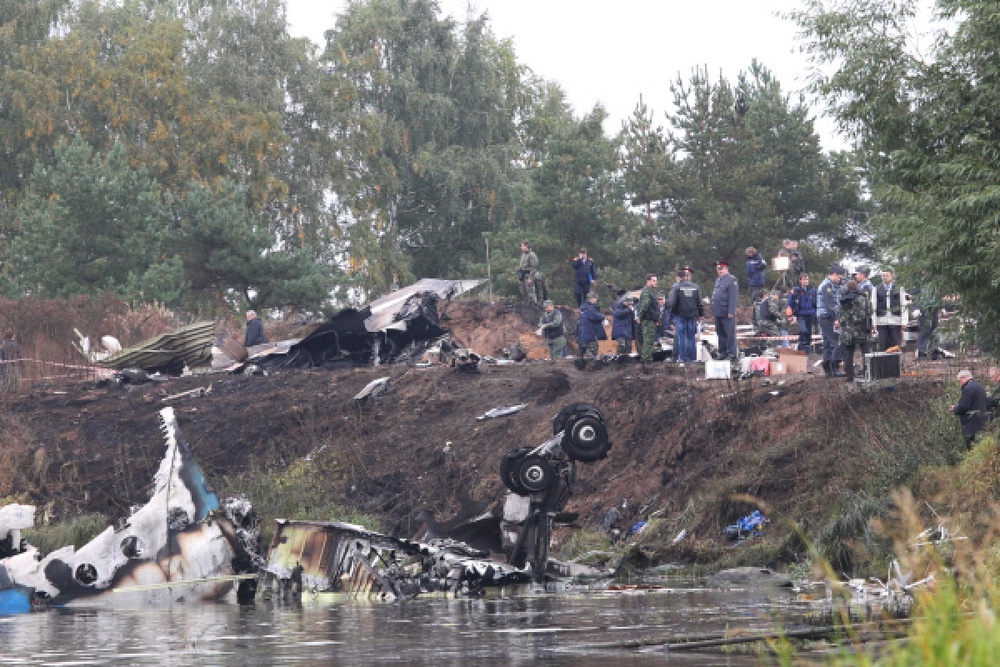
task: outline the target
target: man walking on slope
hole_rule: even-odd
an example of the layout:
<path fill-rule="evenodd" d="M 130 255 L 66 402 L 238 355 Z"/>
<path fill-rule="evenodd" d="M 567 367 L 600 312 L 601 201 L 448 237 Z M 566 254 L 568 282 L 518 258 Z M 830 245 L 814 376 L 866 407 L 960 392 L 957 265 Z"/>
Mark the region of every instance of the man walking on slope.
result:
<path fill-rule="evenodd" d="M 957 375 L 957 379 L 962 389 L 960 398 L 958 403 L 949 407 L 949 411 L 959 417 L 961 423 L 963 436 L 967 449 L 971 449 L 973 442 L 980 431 L 988 424 L 990 417 L 988 398 L 985 390 L 981 384 L 973 378 L 971 371 L 962 369 Z"/>

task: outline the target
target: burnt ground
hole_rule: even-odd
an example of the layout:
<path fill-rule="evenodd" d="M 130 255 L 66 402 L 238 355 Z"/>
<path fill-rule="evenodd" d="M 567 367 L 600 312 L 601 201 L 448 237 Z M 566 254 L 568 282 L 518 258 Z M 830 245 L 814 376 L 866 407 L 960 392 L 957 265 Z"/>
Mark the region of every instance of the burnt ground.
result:
<path fill-rule="evenodd" d="M 501 456 L 512 448 L 540 444 L 551 434 L 551 419 L 565 403 L 592 402 L 603 410 L 614 446 L 606 460 L 579 467 L 577 491 L 566 510 L 580 513 L 580 525 L 597 530 L 615 508 L 622 528 L 652 516 L 662 522 L 663 539 L 650 545 L 653 557 L 703 562 L 717 560 L 729 550 L 720 530 L 761 502 L 773 519 L 763 565 L 796 558 L 801 552 L 786 519 L 819 532 L 839 506 L 860 495 L 886 495 L 892 486 L 908 482 L 917 465 L 907 459 L 907 451 L 948 461 L 962 442 L 956 429 L 931 435 L 925 423 L 904 418 L 941 412 L 953 367 L 933 364 L 907 369 L 909 377 L 865 391 L 818 375 L 791 375 L 737 382 L 704 380 L 701 365 L 678 368 L 662 364 L 645 376 L 634 363 L 528 361 L 510 365 L 484 365 L 480 372 L 463 372 L 445 365 L 350 368 L 280 369 L 267 376 L 213 374 L 129 387 L 85 382 L 62 386 L 38 386 L 0 402 L 0 499 L 36 503 L 56 520 L 89 511 L 117 517 L 144 501 L 163 450 L 156 413 L 167 404 L 175 406 L 179 425 L 209 479 L 222 493 L 253 493 L 243 482 L 251 471 L 269 471 L 275 478 L 306 461 L 316 462 L 311 479 L 334 504 L 379 517 L 383 529 L 406 538 L 418 533 L 420 511 L 431 507 L 440 519 L 458 512 L 463 494 L 499 505 L 504 493 L 497 471 Z M 450 304 L 444 322 L 458 339 L 482 354 L 495 355 L 516 339 L 530 347 L 531 357 L 544 354 L 533 332 L 538 314 L 530 307 L 467 301 Z M 389 393 L 359 406 L 352 397 L 373 378 L 392 377 Z M 492 407 L 527 403 L 520 413 L 482 422 L 475 419 Z M 211 384 L 211 394 L 163 403 L 161 396 Z M 681 527 L 691 536 L 675 548 L 666 545 Z M 289 484 L 301 484 L 303 477 L 288 475 Z"/>

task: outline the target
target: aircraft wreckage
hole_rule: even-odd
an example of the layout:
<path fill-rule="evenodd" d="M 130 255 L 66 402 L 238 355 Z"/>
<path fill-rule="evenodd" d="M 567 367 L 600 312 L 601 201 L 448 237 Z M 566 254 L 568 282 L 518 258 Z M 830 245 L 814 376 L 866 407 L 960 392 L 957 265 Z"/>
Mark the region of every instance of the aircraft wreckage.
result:
<path fill-rule="evenodd" d="M 491 552 L 438 533 L 421 541 L 400 539 L 341 522 L 279 520 L 266 562 L 258 555 L 259 519 L 245 499 L 220 500 L 208 485 L 179 429 L 171 407 L 159 411 L 167 450 L 155 476 L 151 500 L 133 512 L 119 529 L 110 527 L 78 550 L 69 545 L 44 556 L 21 537 L 21 531 L 33 527 L 35 508 L 18 504 L 0 508 L 0 613 L 15 613 L 55 606 L 147 606 L 220 599 L 235 590 L 239 600 L 359 597 L 393 600 L 429 593 L 476 594 L 486 588 L 544 581 L 552 569 L 547 553 L 554 523 L 576 518 L 562 512 L 574 489 L 577 463 L 590 463 L 605 457 L 611 447 L 603 417 L 595 406 L 579 402 L 563 408 L 553 420 L 553 436 L 539 446 L 514 449 L 503 457 L 499 472 L 508 491 L 501 516 L 487 513 L 449 532 L 489 536 L 487 541 L 501 544 L 504 560 L 491 559 Z"/>
<path fill-rule="evenodd" d="M 31 527 L 26 507 L 11 513 L 13 521 L 0 521 L 0 612 L 17 612 L 49 606 L 141 606 L 184 601 L 220 599 L 238 585 L 241 597 L 251 596 L 259 560 L 256 556 L 254 517 L 250 503 L 236 499 L 222 503 L 207 484 L 178 428 L 172 408 L 160 410 L 161 427 L 166 441 L 166 453 L 155 475 L 150 501 L 133 512 L 118 530 L 111 526 L 78 550 L 68 545 L 44 556 L 20 537 L 20 530 Z"/>

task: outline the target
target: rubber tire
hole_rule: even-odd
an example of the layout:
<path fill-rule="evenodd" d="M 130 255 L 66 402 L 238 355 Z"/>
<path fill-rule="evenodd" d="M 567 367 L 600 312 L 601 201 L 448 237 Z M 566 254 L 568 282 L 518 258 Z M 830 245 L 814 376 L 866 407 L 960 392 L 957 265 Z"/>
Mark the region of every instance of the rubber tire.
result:
<path fill-rule="evenodd" d="M 567 424 L 566 430 L 561 444 L 563 450 L 570 459 L 586 463 L 594 462 L 606 457 L 611 448 L 611 444 L 603 421 L 588 413 L 573 417 Z"/>
<path fill-rule="evenodd" d="M 532 494 L 520 485 L 518 480 L 517 471 L 518 465 L 532 448 L 524 447 L 512 450 L 502 457 L 500 467 L 500 476 L 505 487 L 517 495 L 527 496 Z"/>
<path fill-rule="evenodd" d="M 556 472 L 544 457 L 537 455 L 528 455 L 521 459 L 517 466 L 517 483 L 530 494 L 545 492 L 556 480 Z"/>
<path fill-rule="evenodd" d="M 578 414 L 590 414 L 603 422 L 603 417 L 597 407 L 592 404 L 583 402 L 579 402 L 564 406 L 553 419 L 553 435 L 556 435 L 565 429 L 568 422 L 571 418 Z"/>

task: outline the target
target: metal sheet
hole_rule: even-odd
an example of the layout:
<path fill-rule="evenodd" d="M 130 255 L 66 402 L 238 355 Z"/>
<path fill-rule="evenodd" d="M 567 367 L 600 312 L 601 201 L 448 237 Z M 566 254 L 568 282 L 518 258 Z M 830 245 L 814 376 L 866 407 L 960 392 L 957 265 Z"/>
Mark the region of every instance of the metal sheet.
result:
<path fill-rule="evenodd" d="M 201 321 L 157 336 L 120 352 L 100 362 L 101 366 L 117 370 L 129 368 L 137 368 L 148 371 L 163 371 L 177 373 L 185 366 L 191 368 L 211 363 L 211 351 L 216 323 L 212 321 Z"/>

